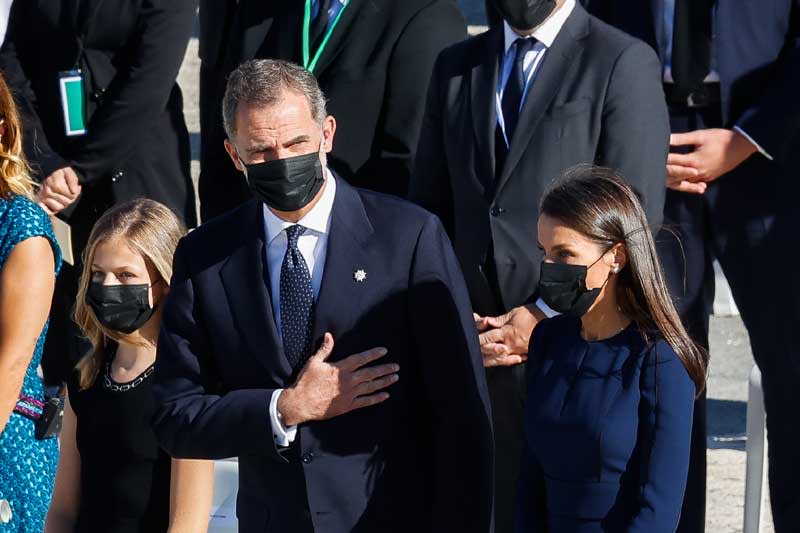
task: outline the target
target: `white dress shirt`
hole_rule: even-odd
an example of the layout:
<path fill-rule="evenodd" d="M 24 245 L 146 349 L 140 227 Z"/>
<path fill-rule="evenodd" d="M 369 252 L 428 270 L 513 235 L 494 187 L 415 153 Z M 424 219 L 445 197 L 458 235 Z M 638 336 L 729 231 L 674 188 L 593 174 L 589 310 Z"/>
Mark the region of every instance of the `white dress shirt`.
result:
<path fill-rule="evenodd" d="M 502 100 L 506 85 L 513 70 L 516 59 L 516 49 L 512 47 L 518 38 L 533 38 L 538 42 L 527 52 L 523 61 L 523 68 L 526 82 L 520 104 L 521 109 L 534 78 L 540 67 L 547 51 L 552 45 L 555 39 L 575 7 L 575 0 L 566 0 L 566 2 L 535 30 L 531 35 L 523 37 L 518 34 L 504 21 L 504 48 L 505 52 L 500 73 L 496 95 L 496 112 L 498 124 L 508 145 L 502 108 Z"/>
<path fill-rule="evenodd" d="M 315 301 L 318 296 L 323 277 L 332 210 L 336 192 L 336 182 L 331 172 L 326 170 L 327 177 L 322 196 L 316 205 L 301 219 L 296 224 L 307 229 L 298 239 L 298 248 L 309 270 Z M 282 338 L 282 325 L 280 311 L 280 277 L 282 264 L 288 247 L 288 238 L 285 230 L 295 224 L 278 218 L 265 204 L 263 209 L 266 240 L 267 244 L 265 251 L 272 297 L 272 307 L 278 333 Z M 271 398 L 269 409 L 271 427 L 277 444 L 284 447 L 289 446 L 296 437 L 296 426 L 284 427 L 277 410 L 277 403 L 283 388 L 274 392 Z"/>

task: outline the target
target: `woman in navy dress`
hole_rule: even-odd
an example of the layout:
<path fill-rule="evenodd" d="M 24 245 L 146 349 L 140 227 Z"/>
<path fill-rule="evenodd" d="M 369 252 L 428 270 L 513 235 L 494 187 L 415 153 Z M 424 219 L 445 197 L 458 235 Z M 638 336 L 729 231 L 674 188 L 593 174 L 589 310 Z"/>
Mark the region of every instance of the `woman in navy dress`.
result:
<path fill-rule="evenodd" d="M 707 356 L 690 341 L 671 303 L 643 209 L 629 186 L 609 170 L 578 166 L 557 182 L 542 199 L 537 235 L 545 256 L 541 269 L 539 296 L 560 315 L 538 324 L 531 338 L 527 398 L 524 422 L 526 441 L 517 502 L 517 532 L 524 533 L 674 532 L 678 524 L 688 470 L 694 399 L 704 386 Z"/>

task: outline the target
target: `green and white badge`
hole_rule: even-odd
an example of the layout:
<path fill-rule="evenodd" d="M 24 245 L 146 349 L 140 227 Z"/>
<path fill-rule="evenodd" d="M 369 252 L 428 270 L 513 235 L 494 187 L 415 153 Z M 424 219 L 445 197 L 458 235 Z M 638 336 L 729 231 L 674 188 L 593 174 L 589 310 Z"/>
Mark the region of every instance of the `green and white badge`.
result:
<path fill-rule="evenodd" d="M 68 136 L 77 136 L 86 134 L 85 111 L 85 104 L 84 81 L 81 70 L 59 71 L 59 84 L 63 115 L 64 115 L 65 133 Z"/>

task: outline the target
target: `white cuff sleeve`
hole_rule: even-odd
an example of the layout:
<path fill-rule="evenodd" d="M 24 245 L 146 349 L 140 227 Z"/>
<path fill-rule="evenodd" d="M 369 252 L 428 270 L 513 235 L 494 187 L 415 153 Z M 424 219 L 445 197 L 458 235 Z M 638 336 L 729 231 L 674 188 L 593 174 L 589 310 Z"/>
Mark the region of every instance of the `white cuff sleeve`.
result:
<path fill-rule="evenodd" d="M 277 408 L 278 401 L 283 389 L 278 389 L 273 392 L 270 403 L 269 408 L 270 423 L 275 442 L 280 447 L 289 447 L 296 438 L 297 426 L 285 427 L 279 415 Z"/>
<path fill-rule="evenodd" d="M 742 129 L 738 126 L 734 126 L 733 129 L 745 137 L 759 152 L 769 160 L 773 160 L 773 157 L 765 150 L 751 137 Z"/>
<path fill-rule="evenodd" d="M 551 318 L 559 315 L 559 313 L 555 311 L 551 308 L 540 298 L 535 302 L 535 306 L 539 308 L 543 312 L 547 318 Z"/>

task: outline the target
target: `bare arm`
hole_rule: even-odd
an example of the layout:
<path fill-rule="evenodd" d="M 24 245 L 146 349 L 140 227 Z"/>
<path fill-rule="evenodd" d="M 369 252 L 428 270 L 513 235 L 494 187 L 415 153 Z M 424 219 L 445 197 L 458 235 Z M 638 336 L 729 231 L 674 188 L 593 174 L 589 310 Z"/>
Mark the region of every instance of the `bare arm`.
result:
<path fill-rule="evenodd" d="M 16 245 L 0 271 L 0 374 L 3 378 L 0 384 L 0 434 L 3 432 L 16 404 L 28 366 L 32 358 L 37 341 L 47 320 L 55 285 L 53 249 L 45 237 L 32 237 Z"/>
<path fill-rule="evenodd" d="M 47 517 L 45 527 L 45 533 L 69 533 L 73 531 L 77 518 L 80 502 L 80 477 L 81 461 L 77 446 L 76 436 L 77 418 L 67 398 L 65 407 L 64 418 L 60 438 L 60 450 L 53 497 Z"/>
<path fill-rule="evenodd" d="M 214 461 L 172 459 L 171 470 L 170 505 L 169 533 L 201 533 L 206 531 L 209 523 L 214 483 Z"/>

